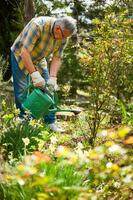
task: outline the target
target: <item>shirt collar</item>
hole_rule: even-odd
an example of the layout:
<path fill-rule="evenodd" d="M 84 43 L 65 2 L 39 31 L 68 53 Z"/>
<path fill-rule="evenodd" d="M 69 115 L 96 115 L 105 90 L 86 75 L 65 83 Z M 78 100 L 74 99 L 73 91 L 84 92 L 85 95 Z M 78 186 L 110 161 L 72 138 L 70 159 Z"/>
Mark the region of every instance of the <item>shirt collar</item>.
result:
<path fill-rule="evenodd" d="M 57 18 L 52 18 L 51 21 L 51 31 L 50 31 L 52 34 L 53 27 L 55 23 L 56 19 Z"/>

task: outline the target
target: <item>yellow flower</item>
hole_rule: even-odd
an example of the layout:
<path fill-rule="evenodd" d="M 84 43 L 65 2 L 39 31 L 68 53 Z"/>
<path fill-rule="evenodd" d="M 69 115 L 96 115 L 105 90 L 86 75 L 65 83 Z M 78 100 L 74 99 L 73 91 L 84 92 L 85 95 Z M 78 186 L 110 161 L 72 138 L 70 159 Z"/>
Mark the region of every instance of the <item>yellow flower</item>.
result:
<path fill-rule="evenodd" d="M 118 137 L 116 133 L 117 132 L 110 132 L 110 138 L 115 139 Z"/>
<path fill-rule="evenodd" d="M 112 166 L 112 170 L 115 171 L 119 171 L 120 168 L 119 167 L 117 164 L 113 164 Z"/>
<path fill-rule="evenodd" d="M 35 119 L 31 119 L 29 123 L 31 126 L 35 126 L 36 124 L 36 123 Z"/>
<path fill-rule="evenodd" d="M 74 153 L 70 153 L 68 163 L 71 164 L 76 164 L 78 160 L 77 154 L 76 156 Z"/>
<path fill-rule="evenodd" d="M 39 197 L 36 199 L 40 200 L 49 199 L 49 195 L 45 193 L 37 193 L 37 197 Z"/>
<path fill-rule="evenodd" d="M 20 114 L 20 110 L 15 108 L 15 114 L 18 115 Z"/>
<path fill-rule="evenodd" d="M 12 179 L 13 178 L 9 175 L 5 175 L 5 179 L 8 180 Z"/>
<path fill-rule="evenodd" d="M 111 162 L 108 162 L 106 165 L 107 168 L 113 171 L 119 171 L 119 169 L 120 169 L 118 165 Z"/>
<path fill-rule="evenodd" d="M 17 166 L 17 169 L 20 171 L 24 171 L 25 170 L 25 166 L 22 164 L 21 164 Z"/>
<path fill-rule="evenodd" d="M 91 149 L 88 153 L 88 157 L 91 159 L 97 160 L 98 158 L 99 160 L 99 156 L 96 151 L 92 150 Z"/>
<path fill-rule="evenodd" d="M 115 143 L 112 141 L 108 141 L 104 144 L 108 147 L 109 147 L 113 145 Z"/>
<path fill-rule="evenodd" d="M 124 138 L 130 131 L 131 129 L 128 127 L 122 127 L 120 130 L 119 128 L 118 135 L 120 138 Z"/>

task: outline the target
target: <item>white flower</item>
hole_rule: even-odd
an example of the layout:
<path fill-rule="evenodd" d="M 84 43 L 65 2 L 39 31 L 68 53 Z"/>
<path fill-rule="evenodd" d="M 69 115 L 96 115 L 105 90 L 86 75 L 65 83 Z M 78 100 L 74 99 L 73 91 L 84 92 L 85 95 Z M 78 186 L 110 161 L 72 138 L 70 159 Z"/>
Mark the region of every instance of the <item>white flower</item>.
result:
<path fill-rule="evenodd" d="M 91 200 L 97 200 L 97 196 L 93 196 L 92 198 L 91 196 Z"/>
<path fill-rule="evenodd" d="M 84 148 L 82 143 L 80 142 L 78 142 L 77 148 L 79 149 L 83 149 Z"/>
<path fill-rule="evenodd" d="M 100 159 L 103 159 L 104 158 L 105 150 L 103 146 L 99 146 L 95 148 L 96 153 L 98 154 Z"/>
<path fill-rule="evenodd" d="M 123 180 L 124 183 L 131 183 L 132 181 L 132 175 L 127 175 Z"/>
<path fill-rule="evenodd" d="M 71 154 L 70 150 L 68 150 L 70 149 L 66 147 L 61 145 L 62 146 L 58 146 L 56 153 L 57 157 L 69 157 Z"/>
<path fill-rule="evenodd" d="M 116 188 L 120 188 L 120 183 L 118 182 L 114 182 L 114 187 Z"/>
<path fill-rule="evenodd" d="M 25 183 L 23 179 L 19 179 L 18 182 L 20 185 L 24 185 Z"/>
<path fill-rule="evenodd" d="M 54 153 L 54 152 L 56 149 L 56 147 L 52 144 L 50 144 L 49 147 L 50 152 L 53 153 Z"/>
<path fill-rule="evenodd" d="M 123 176 L 132 172 L 132 165 L 128 165 L 130 166 L 126 166 L 121 169 L 121 175 L 123 175 Z"/>
<path fill-rule="evenodd" d="M 29 138 L 27 136 L 26 138 L 22 138 L 23 143 L 24 141 L 25 146 L 27 146 L 30 142 Z"/>
<path fill-rule="evenodd" d="M 80 149 L 76 149 L 75 151 L 76 153 L 76 157 L 77 155 L 80 163 L 80 164 L 87 163 L 89 163 L 90 162 L 88 158 L 87 159 L 87 155 L 86 150 L 84 153 L 84 151 Z"/>
<path fill-rule="evenodd" d="M 126 153 L 126 151 L 122 148 L 120 148 L 122 147 L 116 144 L 113 144 L 113 145 L 109 147 L 108 151 L 110 152 L 108 153 L 117 153 L 121 154 L 121 155 Z"/>
<path fill-rule="evenodd" d="M 112 162 L 108 162 L 106 165 L 107 168 L 111 168 L 113 164 Z"/>
<path fill-rule="evenodd" d="M 56 136 L 52 136 L 51 138 L 50 136 L 50 140 L 52 144 L 56 144 L 58 140 L 57 140 Z"/>
<path fill-rule="evenodd" d="M 107 130 L 102 130 L 99 134 L 100 137 L 107 137 L 108 133 Z"/>

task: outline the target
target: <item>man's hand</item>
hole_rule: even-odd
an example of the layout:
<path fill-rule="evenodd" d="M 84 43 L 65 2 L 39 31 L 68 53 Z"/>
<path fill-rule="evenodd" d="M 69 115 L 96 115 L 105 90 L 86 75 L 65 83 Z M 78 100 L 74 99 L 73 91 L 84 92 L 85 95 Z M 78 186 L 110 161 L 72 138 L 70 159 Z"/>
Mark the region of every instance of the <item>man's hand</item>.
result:
<path fill-rule="evenodd" d="M 35 87 L 39 87 L 40 88 L 45 86 L 45 80 L 44 79 L 38 71 L 36 71 L 32 73 L 31 76 L 33 83 L 33 84 Z"/>
<path fill-rule="evenodd" d="M 57 91 L 58 89 L 57 81 L 57 77 L 53 77 L 51 76 L 48 81 L 47 83 L 48 85 L 49 90 L 52 91 Z"/>

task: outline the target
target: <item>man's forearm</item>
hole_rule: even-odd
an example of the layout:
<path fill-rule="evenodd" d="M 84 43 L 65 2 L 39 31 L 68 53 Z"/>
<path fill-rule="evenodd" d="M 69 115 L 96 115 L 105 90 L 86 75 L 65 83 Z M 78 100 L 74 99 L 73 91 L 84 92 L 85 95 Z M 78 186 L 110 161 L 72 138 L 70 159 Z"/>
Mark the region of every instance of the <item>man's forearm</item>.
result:
<path fill-rule="evenodd" d="M 58 57 L 53 57 L 50 68 L 50 76 L 55 77 L 57 77 L 57 74 L 61 65 L 61 59 Z"/>
<path fill-rule="evenodd" d="M 34 66 L 30 55 L 27 49 L 23 47 L 21 51 L 21 54 L 20 55 L 24 64 L 27 71 L 31 74 L 36 71 L 35 67 Z"/>

